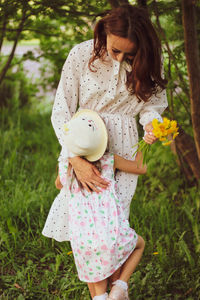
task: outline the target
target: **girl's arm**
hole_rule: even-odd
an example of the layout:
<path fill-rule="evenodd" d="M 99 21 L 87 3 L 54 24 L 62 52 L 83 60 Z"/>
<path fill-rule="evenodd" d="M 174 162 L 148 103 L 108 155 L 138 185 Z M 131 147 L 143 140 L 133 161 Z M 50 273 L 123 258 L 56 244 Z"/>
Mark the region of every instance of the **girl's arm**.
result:
<path fill-rule="evenodd" d="M 135 160 L 131 161 L 131 160 L 124 159 L 124 158 L 120 156 L 115 154 L 114 157 L 114 170 L 119 169 L 119 170 L 127 173 L 131 173 L 139 175 L 144 174 L 145 174 L 147 170 L 147 166 L 145 165 L 143 165 L 143 159 L 141 151 L 136 154 Z"/>

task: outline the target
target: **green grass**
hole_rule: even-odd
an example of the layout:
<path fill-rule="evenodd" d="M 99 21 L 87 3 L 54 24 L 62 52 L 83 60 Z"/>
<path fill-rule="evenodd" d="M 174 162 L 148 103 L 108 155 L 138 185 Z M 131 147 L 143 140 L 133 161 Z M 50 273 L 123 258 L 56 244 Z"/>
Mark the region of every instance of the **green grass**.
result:
<path fill-rule="evenodd" d="M 90 299 L 86 284 L 79 281 L 73 260 L 73 256 L 66 253 L 71 250 L 68 242 L 61 243 L 42 237 L 41 232 L 51 204 L 57 193 L 54 184 L 56 173 L 56 158 L 59 153 L 59 147 L 50 123 L 50 114 L 27 111 L 17 111 L 11 115 L 7 110 L 1 111 L 0 132 L 1 147 L 0 152 L 1 169 L 0 186 L 0 257 L 1 265 L 0 288 L 0 299 L 56 299 L 62 299 L 85 300 Z M 181 175 L 169 150 L 154 144 L 153 153 L 156 159 L 150 161 L 148 174 L 140 178 L 136 193 L 132 202 L 130 219 L 131 224 L 146 241 L 146 249 L 142 260 L 130 281 L 130 299 L 198 299 L 200 294 L 200 279 L 199 275 L 200 265 L 199 257 L 200 249 L 200 227 L 199 217 L 200 193 L 197 188 L 186 188 Z"/>

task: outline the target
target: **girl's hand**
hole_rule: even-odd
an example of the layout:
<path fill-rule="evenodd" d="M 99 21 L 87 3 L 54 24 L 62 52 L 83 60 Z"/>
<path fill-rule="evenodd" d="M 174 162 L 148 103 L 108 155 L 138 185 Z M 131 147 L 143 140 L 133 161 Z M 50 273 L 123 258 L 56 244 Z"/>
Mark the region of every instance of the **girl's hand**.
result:
<path fill-rule="evenodd" d="M 143 156 L 141 151 L 138 151 L 135 157 L 135 160 L 137 164 L 137 166 L 140 172 L 140 174 L 145 174 L 147 171 L 147 165 L 145 164 L 143 164 Z"/>
<path fill-rule="evenodd" d="M 61 190 L 63 186 L 62 185 L 60 181 L 60 176 L 58 175 L 55 181 L 55 184 L 56 188 L 60 190 L 60 188 Z"/>
<path fill-rule="evenodd" d="M 69 162 L 72 166 L 77 177 L 77 178 L 81 183 L 84 188 L 89 192 L 95 191 L 96 193 L 101 192 L 100 188 L 106 189 L 110 183 L 101 178 L 101 174 L 99 171 L 93 164 L 82 158 L 77 156 L 78 157 L 69 158 L 68 160 Z"/>
<path fill-rule="evenodd" d="M 145 131 L 147 132 L 144 137 L 144 141 L 148 144 L 152 144 L 156 142 L 157 139 L 154 135 L 152 131 L 153 131 L 153 127 L 151 122 L 146 125 L 145 126 Z"/>

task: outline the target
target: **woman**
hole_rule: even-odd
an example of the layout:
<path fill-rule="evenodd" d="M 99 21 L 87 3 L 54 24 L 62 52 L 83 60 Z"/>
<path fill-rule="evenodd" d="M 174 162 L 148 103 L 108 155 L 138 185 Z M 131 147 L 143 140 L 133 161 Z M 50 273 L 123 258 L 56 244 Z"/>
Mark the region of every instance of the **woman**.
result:
<path fill-rule="evenodd" d="M 124 5 L 111 11 L 97 23 L 94 32 L 94 40 L 83 42 L 72 49 L 64 65 L 52 113 L 52 123 L 62 148 L 59 159 L 60 165 L 68 159 L 74 170 L 78 179 L 87 191 L 98 191 L 102 188 L 106 188 L 108 184 L 102 177 L 96 167 L 80 157 L 74 157 L 63 145 L 63 126 L 71 118 L 78 108 L 83 109 L 87 108 L 97 111 L 104 121 L 108 130 L 108 151 L 119 155 L 126 159 L 132 159 L 133 150 L 132 146 L 138 142 L 138 135 L 135 117 L 139 114 L 139 120 L 146 133 L 144 138 L 147 143 L 152 144 L 156 139 L 152 133 L 151 121 L 155 118 L 161 121 L 161 114 L 167 106 L 167 102 L 165 89 L 166 81 L 162 78 L 161 47 L 160 42 L 146 13 L 143 9 L 128 5 Z M 135 191 L 137 183 L 137 175 L 125 173 L 120 171 L 116 175 L 116 180 L 118 184 L 118 194 L 126 216 L 128 220 L 131 200 Z M 110 277 L 111 283 L 119 278 L 120 269 Z M 96 296 L 92 284 L 88 284 L 92 297 Z M 69 240 L 64 232 L 61 240 Z M 67 199 L 65 194 L 61 195 Z"/>

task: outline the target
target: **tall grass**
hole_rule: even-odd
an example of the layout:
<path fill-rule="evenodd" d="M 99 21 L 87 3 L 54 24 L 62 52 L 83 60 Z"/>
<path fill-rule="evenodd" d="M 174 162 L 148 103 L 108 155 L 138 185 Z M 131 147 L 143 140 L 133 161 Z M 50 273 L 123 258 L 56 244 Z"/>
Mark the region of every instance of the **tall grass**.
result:
<path fill-rule="evenodd" d="M 50 117 L 48 113 L 41 114 L 26 109 L 11 114 L 5 108 L 1 113 L 1 124 L 0 138 L 1 142 L 0 155 L 1 166 L 0 189 L 0 256 L 1 264 L 0 299 L 64 299 L 85 300 L 90 299 L 88 290 L 86 285 L 78 280 L 72 254 L 68 255 L 71 246 L 67 242 L 61 243 L 42 237 L 41 232 L 51 204 L 57 192 L 54 186 L 54 182 L 56 174 L 56 159 L 59 153 L 59 147 L 50 123 Z M 199 219 L 200 193 L 197 188 L 186 188 L 175 162 L 174 158 L 167 149 L 154 145 L 153 150 L 154 159 L 150 161 L 148 174 L 140 178 L 136 193 L 132 202 L 130 219 L 131 224 L 146 241 L 146 248 L 142 261 L 130 281 L 130 299 L 198 299 L 200 294 L 200 280 L 199 273 L 200 267 L 199 254 L 200 250 Z"/>

